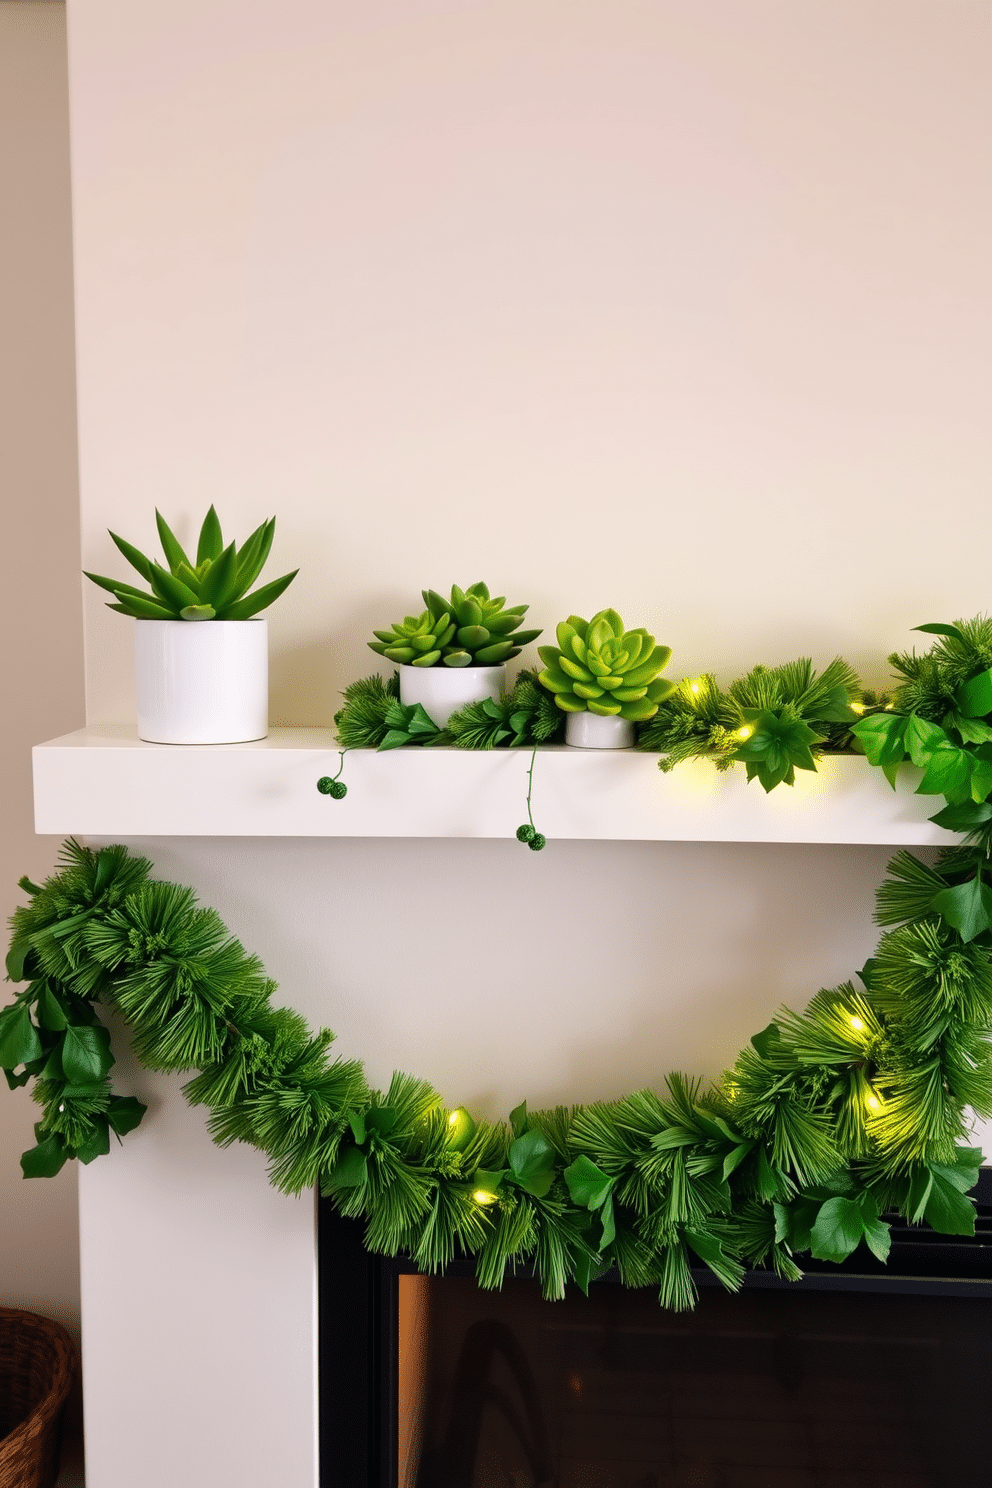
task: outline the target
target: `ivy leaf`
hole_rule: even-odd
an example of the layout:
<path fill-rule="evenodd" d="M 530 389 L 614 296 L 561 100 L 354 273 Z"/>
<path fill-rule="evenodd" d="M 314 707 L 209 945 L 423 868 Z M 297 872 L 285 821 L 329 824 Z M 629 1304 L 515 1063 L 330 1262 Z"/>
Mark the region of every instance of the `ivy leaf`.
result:
<path fill-rule="evenodd" d="M 545 1197 L 555 1179 L 554 1150 L 547 1138 L 538 1129 L 530 1129 L 510 1144 L 508 1155 L 511 1174 L 518 1186 L 536 1197 Z"/>
<path fill-rule="evenodd" d="M 924 1217 L 931 1228 L 940 1233 L 969 1236 L 974 1234 L 976 1213 L 974 1203 L 963 1194 L 956 1183 L 935 1166 L 930 1165 L 933 1182 L 924 1212 Z"/>
<path fill-rule="evenodd" d="M 368 1172 L 368 1160 L 366 1154 L 357 1147 L 349 1146 L 342 1151 L 326 1181 L 326 1186 L 333 1189 L 358 1187 L 366 1183 Z"/>
<path fill-rule="evenodd" d="M 122 1097 L 112 1096 L 109 1101 L 106 1115 L 110 1126 L 118 1137 L 122 1137 L 139 1125 L 147 1109 L 146 1105 L 133 1097 Z"/>
<path fill-rule="evenodd" d="M 40 1026 L 50 1032 L 60 1032 L 66 1028 L 68 1020 L 60 1001 L 52 991 L 49 984 L 45 982 L 42 987 L 36 1002 L 36 1015 Z"/>
<path fill-rule="evenodd" d="M 408 732 L 412 735 L 435 734 L 439 732 L 437 725 L 426 712 L 422 704 L 418 703 L 414 706 L 412 714 L 407 725 Z"/>
<path fill-rule="evenodd" d="M 110 1033 L 103 1025 L 81 1027 L 69 1026 L 65 1030 L 62 1043 L 62 1065 L 66 1079 L 75 1084 L 85 1084 L 102 1078 L 115 1062 L 110 1046 Z"/>
<path fill-rule="evenodd" d="M 870 1250 L 882 1264 L 887 1262 L 891 1246 L 891 1231 L 889 1225 L 878 1219 L 866 1221 L 864 1229 L 864 1239 Z"/>
<path fill-rule="evenodd" d="M 917 788 L 916 794 L 941 794 L 951 798 L 970 794 L 973 757 L 963 749 L 947 740 L 945 735 L 945 741 L 932 750 L 925 758 L 922 754 L 912 762 L 926 765 L 925 772 Z"/>
<path fill-rule="evenodd" d="M 100 1156 L 106 1155 L 110 1149 L 110 1130 L 108 1116 L 95 1116 L 93 1120 L 93 1131 L 90 1137 L 76 1148 L 76 1155 L 79 1161 L 85 1165 Z"/>
<path fill-rule="evenodd" d="M 528 1128 L 527 1103 L 526 1099 L 510 1112 L 509 1120 L 514 1137 L 520 1137 Z"/>
<path fill-rule="evenodd" d="M 38 1031 L 31 1020 L 27 1003 L 22 1002 L 4 1010 L 0 1015 L 0 1067 L 13 1070 L 20 1065 L 25 1065 L 41 1056 L 43 1051 Z"/>
<path fill-rule="evenodd" d="M 977 1185 L 984 1155 L 981 1148 L 957 1148 L 956 1153 L 956 1161 L 952 1166 L 934 1163 L 929 1165 L 933 1174 L 940 1176 L 963 1193 L 967 1193 Z"/>
<path fill-rule="evenodd" d="M 992 890 L 985 884 L 980 871 L 971 880 L 940 891 L 932 901 L 932 906 L 952 928 L 958 931 L 963 941 L 967 944 L 992 926 Z"/>
<path fill-rule="evenodd" d="M 951 741 L 945 731 L 939 726 L 913 714 L 907 719 L 904 740 L 906 750 L 913 764 L 922 767 L 927 765 L 935 751 L 943 745 L 950 745 Z"/>
<path fill-rule="evenodd" d="M 939 635 L 955 639 L 964 644 L 964 637 L 961 631 L 954 625 L 936 622 L 931 622 L 912 628 L 918 632 Z"/>
<path fill-rule="evenodd" d="M 817 1259 L 841 1262 L 856 1249 L 865 1232 L 864 1217 L 857 1202 L 841 1196 L 829 1200 L 821 1206 L 811 1233 L 811 1254 Z"/>
<path fill-rule="evenodd" d="M 45 1135 L 40 1123 L 35 1126 L 35 1134 L 38 1141 L 36 1146 L 22 1154 L 20 1162 L 24 1178 L 53 1177 L 62 1169 L 69 1155 L 63 1138 L 58 1134 Z"/>
<path fill-rule="evenodd" d="M 992 741 L 992 728 L 980 720 L 966 717 L 956 710 L 951 710 L 944 719 L 944 728 L 953 728 L 959 735 L 963 743 L 969 743 L 980 744 Z"/>
<path fill-rule="evenodd" d="M 387 1105 L 379 1107 L 372 1107 L 366 1112 L 365 1120 L 367 1128 L 383 1136 L 389 1135 L 396 1125 L 400 1113 L 395 1107 Z"/>
<path fill-rule="evenodd" d="M 29 939 L 21 938 L 12 941 L 6 956 L 5 964 L 8 978 L 15 983 L 26 979 L 25 962 L 31 950 Z"/>
<path fill-rule="evenodd" d="M 601 1171 L 593 1161 L 584 1155 L 580 1155 L 563 1173 L 572 1202 L 579 1207 L 593 1210 L 603 1205 L 610 1194 L 615 1180 Z"/>
<path fill-rule="evenodd" d="M 906 716 L 885 711 L 862 719 L 850 729 L 871 765 L 882 768 L 890 784 L 895 788 L 895 779 L 898 766 L 906 756 L 905 735 L 909 720 Z"/>
<path fill-rule="evenodd" d="M 781 1044 L 781 1035 L 777 1024 L 773 1021 L 763 1030 L 752 1036 L 750 1042 L 762 1059 L 766 1060 L 777 1052 Z"/>
<path fill-rule="evenodd" d="M 609 1192 L 600 1208 L 599 1213 L 602 1225 L 602 1233 L 599 1244 L 599 1251 L 601 1255 L 613 1243 L 616 1237 L 613 1194 Z"/>
<path fill-rule="evenodd" d="M 983 718 L 992 712 L 992 668 L 982 672 L 963 683 L 958 687 L 955 698 L 959 711 L 967 718 Z"/>
<path fill-rule="evenodd" d="M 931 817 L 930 821 L 946 830 L 958 833 L 964 833 L 975 829 L 992 818 L 992 804 L 986 801 L 967 800 L 948 805 Z"/>

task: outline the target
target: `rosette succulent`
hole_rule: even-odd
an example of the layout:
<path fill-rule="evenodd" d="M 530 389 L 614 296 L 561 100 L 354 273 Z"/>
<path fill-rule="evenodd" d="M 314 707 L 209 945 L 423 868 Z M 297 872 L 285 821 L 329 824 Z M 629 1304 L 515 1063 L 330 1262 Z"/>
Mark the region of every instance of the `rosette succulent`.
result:
<path fill-rule="evenodd" d="M 557 626 L 557 646 L 538 647 L 544 666 L 537 680 L 554 694 L 555 704 L 566 713 L 586 711 L 603 716 L 618 716 L 634 722 L 652 718 L 660 702 L 674 690 L 674 684 L 657 676 L 670 659 L 670 648 L 656 645 L 654 637 L 643 629 L 625 631 L 622 619 L 614 609 L 604 609 L 587 621 L 574 615 Z"/>
<path fill-rule="evenodd" d="M 298 569 L 250 593 L 268 557 L 273 541 L 275 518 L 262 523 L 239 549 L 233 541 L 225 547 L 218 516 L 212 504 L 200 529 L 195 562 L 190 559 L 157 509 L 156 523 L 168 568 L 148 559 L 142 552 L 111 531 L 110 536 L 122 554 L 151 588 L 148 593 L 126 583 L 86 572 L 85 576 L 114 596 L 116 602 L 107 607 L 138 619 L 198 621 L 217 620 L 248 620 L 270 605 L 290 584 Z"/>
<path fill-rule="evenodd" d="M 374 630 L 376 639 L 368 643 L 375 652 L 396 663 L 425 667 L 444 665 L 449 667 L 490 666 L 504 662 L 518 655 L 522 647 L 540 635 L 540 629 L 518 631 L 528 605 L 505 608 L 505 597 L 492 598 L 486 585 L 480 582 L 463 591 L 459 586 L 452 586 L 450 601 L 431 589 L 422 591 L 426 609 L 418 616 L 408 616 L 388 630 Z"/>

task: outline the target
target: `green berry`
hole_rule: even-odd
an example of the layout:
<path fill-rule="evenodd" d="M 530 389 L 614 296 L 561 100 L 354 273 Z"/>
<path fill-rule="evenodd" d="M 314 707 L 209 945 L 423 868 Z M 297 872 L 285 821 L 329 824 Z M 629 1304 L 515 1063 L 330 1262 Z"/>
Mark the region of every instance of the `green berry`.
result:
<path fill-rule="evenodd" d="M 347 787 L 345 783 L 335 778 L 325 777 L 320 778 L 317 783 L 317 789 L 322 794 L 329 795 L 334 799 L 341 799 L 347 795 Z"/>
<path fill-rule="evenodd" d="M 544 834 L 535 831 L 528 840 L 528 845 L 531 850 L 538 851 L 544 848 L 547 840 Z"/>
<path fill-rule="evenodd" d="M 535 829 L 528 824 L 523 824 L 516 830 L 516 837 L 518 841 L 525 843 L 531 843 L 535 837 Z"/>

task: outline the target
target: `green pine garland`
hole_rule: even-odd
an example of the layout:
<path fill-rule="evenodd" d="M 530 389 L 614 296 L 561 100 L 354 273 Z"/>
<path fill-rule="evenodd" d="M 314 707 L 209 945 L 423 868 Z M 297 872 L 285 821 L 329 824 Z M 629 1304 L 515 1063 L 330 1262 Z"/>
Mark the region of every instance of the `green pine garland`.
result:
<path fill-rule="evenodd" d="M 980 1152 L 967 1144 L 966 1108 L 992 1116 L 992 885 L 992 724 L 992 628 L 960 624 L 929 628 L 941 637 L 927 658 L 898 658 L 906 682 L 892 705 L 849 726 L 872 762 L 890 771 L 906 754 L 925 769 L 922 787 L 948 799 L 934 820 L 966 835 L 932 867 L 899 852 L 878 894 L 879 950 L 853 983 L 818 992 L 802 1014 L 782 1010 L 712 1088 L 672 1073 L 662 1094 L 644 1090 L 616 1101 L 537 1112 L 518 1106 L 507 1123 L 476 1122 L 463 1110 L 452 1111 L 426 1082 L 398 1073 L 385 1093 L 368 1088 L 360 1062 L 332 1058 L 332 1034 L 271 1003 L 275 987 L 261 965 L 185 887 L 151 880 L 149 863 L 118 846 L 92 851 L 69 841 L 58 872 L 42 886 L 21 880 L 30 902 L 13 914 L 8 973 L 22 988 L 0 1016 L 0 1061 L 12 1089 L 30 1080 L 41 1111 L 36 1145 L 21 1158 L 25 1176 L 51 1176 L 72 1156 L 89 1163 L 141 1120 L 141 1103 L 112 1092 L 110 1039 L 95 1009 L 100 1003 L 128 1019 L 139 1059 L 149 1068 L 193 1072 L 185 1096 L 208 1110 L 209 1131 L 219 1145 L 244 1140 L 268 1154 L 272 1183 L 289 1194 L 317 1185 L 345 1215 L 364 1218 L 368 1247 L 385 1254 L 408 1253 L 425 1272 L 441 1268 L 459 1251 L 475 1257 L 479 1282 L 492 1288 L 518 1262 L 532 1263 L 552 1299 L 615 1266 L 626 1285 L 657 1287 L 662 1306 L 691 1308 L 697 1295 L 691 1267 L 701 1262 L 731 1291 L 751 1265 L 796 1279 L 802 1254 L 840 1262 L 863 1242 L 883 1261 L 889 1249 L 888 1212 L 946 1233 L 972 1234 Z M 792 707 L 788 728 L 813 715 L 824 723 L 850 701 L 851 678 L 836 665 L 819 679 L 806 671 L 789 677 L 751 674 L 736 703 L 763 713 Z M 461 717 L 470 748 L 537 742 L 542 700 L 526 677 L 516 697 Z M 350 688 L 348 727 L 400 730 L 390 685 Z M 802 736 L 778 734 L 756 719 L 776 748 L 749 762 L 786 780 Z"/>

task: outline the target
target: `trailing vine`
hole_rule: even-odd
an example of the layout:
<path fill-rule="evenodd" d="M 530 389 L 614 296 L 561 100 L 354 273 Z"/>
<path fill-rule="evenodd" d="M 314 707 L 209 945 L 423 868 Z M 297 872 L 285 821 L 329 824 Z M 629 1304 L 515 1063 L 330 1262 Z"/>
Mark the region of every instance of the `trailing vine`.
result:
<path fill-rule="evenodd" d="M 425 1271 L 440 1269 L 459 1251 L 475 1257 L 480 1284 L 495 1287 L 516 1262 L 532 1262 L 550 1298 L 615 1266 L 626 1285 L 656 1285 L 664 1307 L 689 1308 L 697 1295 L 691 1266 L 701 1261 L 732 1291 L 748 1266 L 770 1266 L 782 1277 L 798 1278 L 802 1254 L 839 1262 L 863 1243 L 884 1261 L 889 1249 L 889 1212 L 955 1235 L 972 1233 L 980 1151 L 968 1144 L 968 1111 L 992 1116 L 992 803 L 992 621 L 924 628 L 939 637 L 927 655 L 891 658 L 902 679 L 891 702 L 856 719 L 829 717 L 850 707 L 853 679 L 840 671 L 803 681 L 786 697 L 783 677 L 760 677 L 734 698 L 759 745 L 739 755 L 766 790 L 788 776 L 810 744 L 793 724 L 813 732 L 835 722 L 890 776 L 906 757 L 924 770 L 919 789 L 947 800 L 933 820 L 964 837 L 930 866 L 900 851 L 878 892 L 876 918 L 883 931 L 876 953 L 854 980 L 817 993 L 802 1014 L 782 1009 L 713 1086 L 672 1073 L 662 1092 L 642 1091 L 614 1101 L 531 1113 L 523 1102 L 505 1123 L 476 1120 L 414 1076 L 397 1073 L 386 1091 L 369 1089 L 359 1061 L 334 1059 L 330 1030 L 311 1031 L 299 1014 L 272 1004 L 275 987 L 260 964 L 184 886 L 152 880 L 150 864 L 119 845 L 93 851 L 69 841 L 58 872 L 41 886 L 21 880 L 29 902 L 14 913 L 7 969 L 19 989 L 0 1017 L 0 1064 L 12 1089 L 34 1079 L 37 1145 L 21 1158 L 25 1176 L 51 1176 L 73 1157 L 89 1163 L 140 1122 L 144 1106 L 111 1090 L 112 1050 L 96 1008 L 111 1008 L 130 1023 L 136 1055 L 149 1069 L 191 1072 L 185 1097 L 206 1108 L 210 1133 L 220 1145 L 243 1140 L 268 1154 L 271 1182 L 289 1194 L 316 1186 L 346 1215 L 364 1218 L 369 1248 L 408 1255 Z M 477 705 L 476 718 L 535 748 L 541 715 L 524 679 L 514 704 Z M 395 698 L 381 681 L 379 696 L 358 683 L 345 707 L 380 713 L 386 739 Z M 705 678 L 707 718 L 718 716 L 716 685 Z"/>

